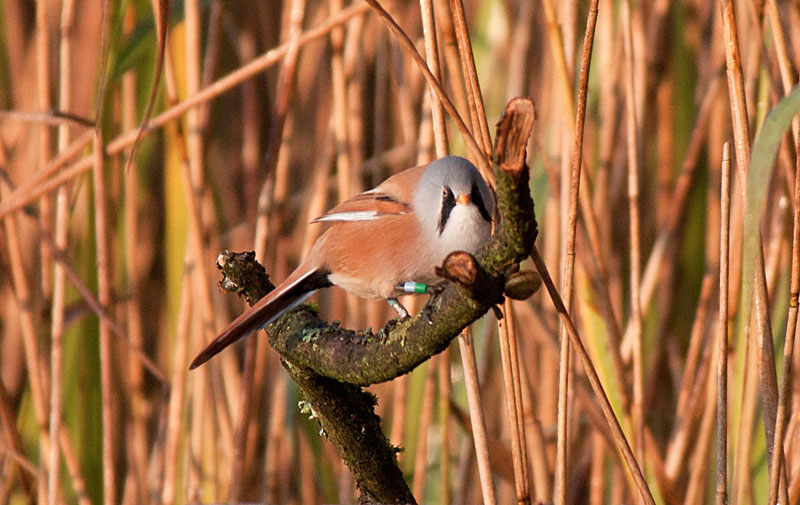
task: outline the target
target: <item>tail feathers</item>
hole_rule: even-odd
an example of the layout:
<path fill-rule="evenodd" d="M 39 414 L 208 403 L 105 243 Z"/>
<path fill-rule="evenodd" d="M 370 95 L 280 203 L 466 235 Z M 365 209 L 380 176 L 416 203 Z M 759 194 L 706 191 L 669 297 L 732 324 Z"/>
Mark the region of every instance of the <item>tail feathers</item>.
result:
<path fill-rule="evenodd" d="M 300 304 L 316 290 L 331 285 L 327 278 L 327 272 L 316 270 L 311 270 L 293 280 L 290 278 L 231 322 L 225 330 L 196 356 L 190 365 L 190 369 L 195 369 L 233 343 L 270 323 L 284 313 Z"/>

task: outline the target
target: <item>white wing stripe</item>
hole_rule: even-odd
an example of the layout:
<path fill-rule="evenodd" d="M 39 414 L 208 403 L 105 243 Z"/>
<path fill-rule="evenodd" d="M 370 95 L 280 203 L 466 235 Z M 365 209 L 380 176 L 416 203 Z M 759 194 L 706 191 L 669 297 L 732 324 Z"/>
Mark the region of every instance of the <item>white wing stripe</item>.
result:
<path fill-rule="evenodd" d="M 377 211 L 371 210 L 373 211 L 362 211 L 342 212 L 325 215 L 320 217 L 315 220 L 317 222 L 342 221 L 369 221 L 377 219 L 386 214 L 379 215 Z"/>

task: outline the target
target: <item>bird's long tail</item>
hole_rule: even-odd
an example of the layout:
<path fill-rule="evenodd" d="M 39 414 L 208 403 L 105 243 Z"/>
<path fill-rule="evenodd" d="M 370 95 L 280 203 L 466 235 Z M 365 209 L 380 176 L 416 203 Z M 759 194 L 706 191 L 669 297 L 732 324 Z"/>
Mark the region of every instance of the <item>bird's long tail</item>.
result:
<path fill-rule="evenodd" d="M 207 361 L 228 346 L 255 331 L 265 326 L 287 311 L 295 307 L 301 303 L 316 290 L 331 285 L 327 278 L 327 273 L 318 269 L 307 271 L 296 277 L 291 276 L 275 289 L 231 322 L 225 330 L 196 356 L 190 365 L 190 369 L 195 369 Z"/>

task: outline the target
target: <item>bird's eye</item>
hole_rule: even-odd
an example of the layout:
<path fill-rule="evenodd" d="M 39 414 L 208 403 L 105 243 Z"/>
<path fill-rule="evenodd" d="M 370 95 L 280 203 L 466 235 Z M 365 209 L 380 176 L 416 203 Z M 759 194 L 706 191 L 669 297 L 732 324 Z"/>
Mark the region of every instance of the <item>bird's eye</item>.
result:
<path fill-rule="evenodd" d="M 444 199 L 448 198 L 450 191 L 448 187 L 444 186 L 442 190 L 442 198 Z"/>

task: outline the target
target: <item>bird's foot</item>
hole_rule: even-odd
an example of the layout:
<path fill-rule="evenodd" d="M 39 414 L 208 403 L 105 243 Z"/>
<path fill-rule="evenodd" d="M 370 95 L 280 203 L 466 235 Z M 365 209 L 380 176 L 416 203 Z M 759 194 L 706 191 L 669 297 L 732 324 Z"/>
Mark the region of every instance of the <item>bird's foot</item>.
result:
<path fill-rule="evenodd" d="M 406 308 L 395 298 L 386 298 L 387 302 L 398 314 L 401 319 L 406 319 L 410 317 L 410 315 Z"/>
<path fill-rule="evenodd" d="M 433 304 L 437 297 L 440 295 L 444 288 L 441 286 L 427 286 L 427 292 L 430 296 L 422 310 L 422 317 L 428 324 L 432 325 L 433 323 L 432 319 L 431 319 Z"/>

